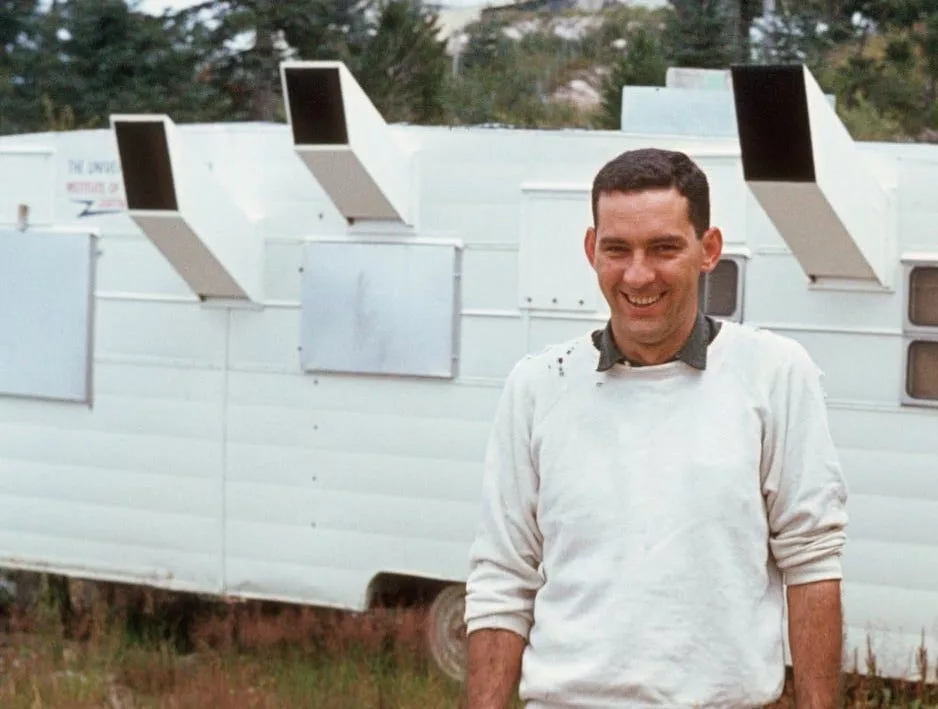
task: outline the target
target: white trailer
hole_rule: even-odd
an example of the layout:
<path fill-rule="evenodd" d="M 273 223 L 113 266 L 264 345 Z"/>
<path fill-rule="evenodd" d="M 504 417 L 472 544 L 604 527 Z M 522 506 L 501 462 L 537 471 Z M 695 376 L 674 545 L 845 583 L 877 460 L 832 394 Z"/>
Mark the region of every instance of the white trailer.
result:
<path fill-rule="evenodd" d="M 592 177 L 604 162 L 626 149 L 651 145 L 685 150 L 711 177 L 714 220 L 726 234 L 725 261 L 702 286 L 709 313 L 784 333 L 803 343 L 824 371 L 831 423 L 849 483 L 850 536 L 844 559 L 848 667 L 858 652 L 861 672 L 869 641 L 882 672 L 893 677 L 915 676 L 919 644 L 938 657 L 938 158 L 935 146 L 853 143 L 809 74 L 799 67 L 736 69 L 731 90 L 629 89 L 624 96 L 624 131 L 551 131 L 387 125 L 341 64 L 294 62 L 281 67 L 290 124 L 175 125 L 167 116 L 113 116 L 110 129 L 11 136 L 0 139 L 0 566 L 239 598 L 265 599 L 358 610 L 390 587 L 443 589 L 433 608 L 439 662 L 459 668 L 461 595 L 475 523 L 484 448 L 503 378 L 522 355 L 604 325 L 608 312 L 581 249 Z M 663 105 L 678 113 L 643 130 L 641 121 Z"/>

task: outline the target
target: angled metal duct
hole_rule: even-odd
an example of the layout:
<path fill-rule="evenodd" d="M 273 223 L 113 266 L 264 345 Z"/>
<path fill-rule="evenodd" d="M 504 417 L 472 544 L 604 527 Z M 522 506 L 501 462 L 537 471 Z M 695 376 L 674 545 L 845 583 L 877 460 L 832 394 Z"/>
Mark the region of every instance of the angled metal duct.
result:
<path fill-rule="evenodd" d="M 292 131 L 295 150 L 339 210 L 351 222 L 362 220 L 383 220 L 412 224 L 412 154 L 398 142 L 381 115 L 343 63 L 334 61 L 292 61 L 281 63 L 281 75 L 288 119 Z"/>
<path fill-rule="evenodd" d="M 184 140 L 172 120 L 162 115 L 113 115 L 110 125 L 115 136 L 130 217 L 164 255 L 197 296 L 204 300 L 219 299 L 260 300 L 263 270 L 263 242 L 254 227 L 234 200 L 219 183 L 207 165 L 189 155 Z"/>
<path fill-rule="evenodd" d="M 741 66 L 731 68 L 738 129 L 744 174 L 748 185 L 788 245 L 805 272 L 811 279 L 853 279 L 886 285 L 889 277 L 889 209 L 886 191 L 864 162 L 860 151 L 809 71 L 801 65 L 789 66 Z"/>

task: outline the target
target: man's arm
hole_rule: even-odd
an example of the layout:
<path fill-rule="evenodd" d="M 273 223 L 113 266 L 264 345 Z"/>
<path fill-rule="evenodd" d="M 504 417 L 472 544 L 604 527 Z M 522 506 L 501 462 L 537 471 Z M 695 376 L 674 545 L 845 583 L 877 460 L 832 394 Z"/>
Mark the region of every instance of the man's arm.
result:
<path fill-rule="evenodd" d="M 821 373 L 801 345 L 791 349 L 785 368 L 777 376 L 770 400 L 771 419 L 764 438 L 763 485 L 770 529 L 770 547 L 787 589 L 789 622 L 788 632 L 798 709 L 832 709 L 837 705 L 839 679 L 842 667 L 843 627 L 841 608 L 842 551 L 845 543 L 847 488 L 829 426 Z"/>
<path fill-rule="evenodd" d="M 466 685 L 467 709 L 509 709 L 516 692 L 520 677 L 521 663 L 525 640 L 513 631 L 498 629 L 480 629 L 470 634 L 468 641 L 468 675 Z"/>
<path fill-rule="evenodd" d="M 528 380 L 532 363 L 524 362 L 515 367 L 508 379 L 497 410 L 485 460 L 478 532 L 470 551 L 465 618 L 469 640 L 467 698 L 472 709 L 508 709 L 519 679 L 522 653 L 533 622 L 534 599 L 543 582 L 540 571 L 542 539 L 537 520 L 539 481 L 531 449 L 534 397 Z"/>
<path fill-rule="evenodd" d="M 795 704 L 798 709 L 833 709 L 838 706 L 840 701 L 843 642 L 843 627 L 841 603 L 841 585 L 839 580 L 827 580 L 788 587 L 789 644 L 791 651 L 795 693 Z"/>

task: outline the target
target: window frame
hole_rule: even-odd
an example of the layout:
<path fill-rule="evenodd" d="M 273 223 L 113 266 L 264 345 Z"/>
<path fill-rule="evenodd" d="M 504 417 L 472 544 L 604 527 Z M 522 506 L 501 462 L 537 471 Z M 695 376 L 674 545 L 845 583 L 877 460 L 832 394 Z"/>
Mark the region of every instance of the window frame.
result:
<path fill-rule="evenodd" d="M 914 396 L 909 391 L 911 349 L 915 342 L 929 342 L 938 344 L 938 326 L 917 325 L 911 321 L 912 271 L 917 268 L 938 268 L 938 252 L 904 254 L 901 259 L 902 271 L 901 303 L 902 321 L 902 352 L 900 390 L 900 403 L 905 406 L 938 409 L 938 399 L 928 399 Z"/>
<path fill-rule="evenodd" d="M 740 323 L 743 322 L 744 314 L 744 304 L 746 273 L 746 263 L 749 255 L 742 251 L 725 250 L 721 256 L 720 261 L 729 261 L 735 263 L 737 270 L 737 276 L 735 306 L 734 312 L 729 315 L 714 315 L 706 311 L 706 303 L 705 301 L 700 304 L 700 308 L 703 313 L 716 319 Z M 709 274 L 706 275 L 701 278 L 709 278 Z"/>

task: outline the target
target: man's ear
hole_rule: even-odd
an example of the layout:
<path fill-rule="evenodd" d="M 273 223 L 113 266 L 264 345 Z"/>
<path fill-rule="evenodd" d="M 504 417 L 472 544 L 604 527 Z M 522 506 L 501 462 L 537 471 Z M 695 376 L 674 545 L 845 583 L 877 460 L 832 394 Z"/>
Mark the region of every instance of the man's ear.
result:
<path fill-rule="evenodd" d="M 584 250 L 588 261 L 592 267 L 595 262 L 595 254 L 597 238 L 595 228 L 591 226 L 587 228 L 584 240 Z"/>
<path fill-rule="evenodd" d="M 708 273 L 713 271 L 719 263 L 722 254 L 723 240 L 722 233 L 720 229 L 716 227 L 712 227 L 705 232 L 701 238 L 701 242 L 704 253 L 704 258 L 701 270 Z"/>

